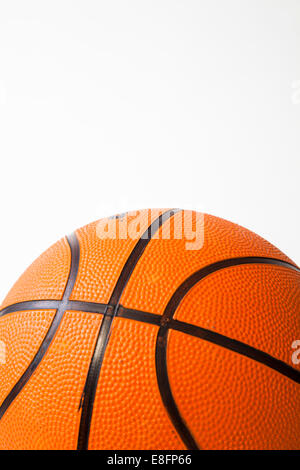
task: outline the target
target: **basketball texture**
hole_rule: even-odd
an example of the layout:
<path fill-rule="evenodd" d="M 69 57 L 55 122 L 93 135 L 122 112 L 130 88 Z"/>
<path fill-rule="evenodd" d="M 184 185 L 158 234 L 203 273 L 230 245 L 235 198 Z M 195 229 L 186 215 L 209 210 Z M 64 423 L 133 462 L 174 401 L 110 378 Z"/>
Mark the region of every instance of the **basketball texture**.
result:
<path fill-rule="evenodd" d="M 274 246 L 248 230 L 222 219 L 189 211 L 173 209 L 128 213 L 88 225 L 56 243 L 29 267 L 13 287 L 2 304 L 0 314 L 0 341 L 5 347 L 5 360 L 0 366 L 0 449 L 300 449 L 300 361 L 295 360 L 294 342 L 300 339 L 300 269 Z M 192 241 L 184 232 L 183 225 L 188 225 L 197 233 L 197 220 L 201 220 L 202 244 L 194 249 L 187 243 Z M 124 223 L 133 225 L 138 236 L 124 237 Z M 108 228 L 104 237 L 100 229 L 106 224 Z M 115 228 L 114 237 L 108 230 Z"/>

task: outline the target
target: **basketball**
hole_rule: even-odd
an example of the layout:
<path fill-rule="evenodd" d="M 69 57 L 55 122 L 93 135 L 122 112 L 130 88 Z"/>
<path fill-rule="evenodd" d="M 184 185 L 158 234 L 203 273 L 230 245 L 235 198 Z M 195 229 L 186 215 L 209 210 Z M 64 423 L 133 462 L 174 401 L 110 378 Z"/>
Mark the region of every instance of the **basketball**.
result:
<path fill-rule="evenodd" d="M 36 260 L 18 280 L 1 305 L 0 318 L 0 449 L 53 450 L 131 450 L 264 449 L 300 449 L 300 270 L 294 262 L 270 243 L 245 228 L 217 217 L 192 211 L 175 209 L 157 209 L 125 213 L 89 224 L 57 242 Z"/>

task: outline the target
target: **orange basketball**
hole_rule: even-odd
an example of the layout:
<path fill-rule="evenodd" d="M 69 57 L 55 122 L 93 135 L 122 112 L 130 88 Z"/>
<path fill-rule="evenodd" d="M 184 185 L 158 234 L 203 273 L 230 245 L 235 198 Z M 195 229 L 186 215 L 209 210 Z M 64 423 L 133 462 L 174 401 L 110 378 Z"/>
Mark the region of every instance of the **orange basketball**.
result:
<path fill-rule="evenodd" d="M 278 249 L 252 232 L 219 218 L 190 211 L 172 210 L 145 211 L 120 215 L 90 224 L 58 242 L 36 260 L 20 278 L 4 300 L 0 314 L 0 449 L 291 449 L 300 449 L 300 269 Z"/>

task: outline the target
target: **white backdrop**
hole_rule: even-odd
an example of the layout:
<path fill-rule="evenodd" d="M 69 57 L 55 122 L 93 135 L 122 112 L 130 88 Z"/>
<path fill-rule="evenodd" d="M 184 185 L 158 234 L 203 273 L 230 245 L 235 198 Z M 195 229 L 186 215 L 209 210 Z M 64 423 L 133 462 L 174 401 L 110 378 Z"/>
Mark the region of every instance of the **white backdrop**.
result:
<path fill-rule="evenodd" d="M 54 0 L 48 2 L 37 0 L 2 0 L 0 4 L 0 148 L 1 168 L 0 295 L 1 299 L 24 269 L 45 249 L 63 235 L 86 223 L 104 216 L 128 210 L 149 207 L 177 207 L 190 208 L 227 218 L 259 233 L 300 263 L 299 222 L 300 124 L 300 0 L 122 0 Z"/>

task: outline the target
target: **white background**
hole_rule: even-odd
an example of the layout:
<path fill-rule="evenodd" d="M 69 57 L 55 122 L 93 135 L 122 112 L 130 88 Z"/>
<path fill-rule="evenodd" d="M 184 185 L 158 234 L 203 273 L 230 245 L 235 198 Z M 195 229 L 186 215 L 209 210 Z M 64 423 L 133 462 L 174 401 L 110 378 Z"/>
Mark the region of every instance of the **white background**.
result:
<path fill-rule="evenodd" d="M 0 151 L 1 165 L 0 298 L 4 295 L 24 269 L 54 241 L 78 227 L 101 217 L 128 210 L 149 207 L 177 207 L 190 208 L 220 216 L 241 224 L 270 240 L 300 264 L 299 217 L 300 127 L 300 0 L 182 0 L 96 0 L 66 1 L 0 0 Z"/>

